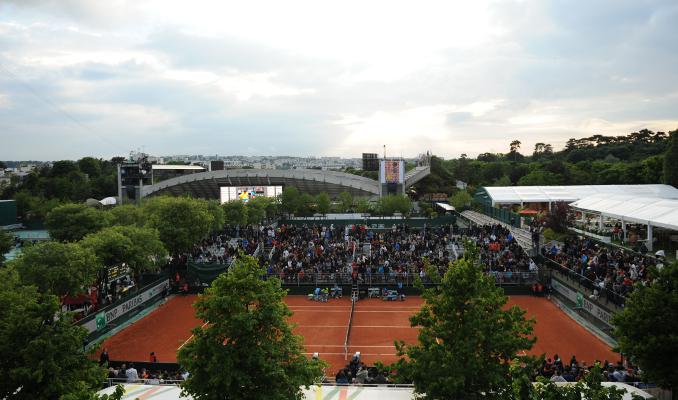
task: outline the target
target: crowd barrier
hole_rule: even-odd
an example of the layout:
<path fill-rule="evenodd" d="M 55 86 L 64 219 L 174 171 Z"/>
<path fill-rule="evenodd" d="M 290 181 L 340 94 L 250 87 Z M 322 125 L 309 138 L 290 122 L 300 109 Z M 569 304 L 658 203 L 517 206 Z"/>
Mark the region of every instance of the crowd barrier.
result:
<path fill-rule="evenodd" d="M 145 307 L 157 300 L 169 291 L 169 278 L 163 275 L 151 283 L 123 297 L 111 304 L 90 314 L 86 317 L 78 321 L 77 324 L 85 328 L 89 334 L 87 339 L 89 343 L 101 336 L 114 327 L 127 320 L 136 314 Z"/>
<path fill-rule="evenodd" d="M 293 286 L 313 286 L 348 285 L 353 284 L 353 278 L 351 274 L 347 273 L 307 273 L 303 274 L 272 274 L 271 276 L 279 277 L 284 285 Z M 416 273 L 391 272 L 389 273 L 367 273 L 359 274 L 358 281 L 361 286 L 373 286 L 396 285 L 399 283 L 406 287 L 413 287 L 417 279 L 421 279 L 424 284 L 429 284 L 433 282 L 427 277 L 421 277 Z M 519 271 L 521 272 L 509 272 L 489 271 L 488 274 L 492 275 L 495 279 L 495 283 L 500 286 L 509 285 L 530 285 L 537 281 L 537 272 Z"/>

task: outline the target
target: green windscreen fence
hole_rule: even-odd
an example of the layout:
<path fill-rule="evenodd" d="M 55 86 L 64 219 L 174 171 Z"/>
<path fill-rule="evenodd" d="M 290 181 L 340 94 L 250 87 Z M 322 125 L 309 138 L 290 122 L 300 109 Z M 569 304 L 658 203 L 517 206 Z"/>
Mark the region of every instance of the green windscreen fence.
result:
<path fill-rule="evenodd" d="M 198 281 L 202 283 L 211 283 L 215 279 L 222 273 L 226 272 L 228 268 L 228 265 L 215 263 L 216 264 L 199 263 L 189 262 L 187 268 L 188 276 L 190 280 L 194 282 Z"/>

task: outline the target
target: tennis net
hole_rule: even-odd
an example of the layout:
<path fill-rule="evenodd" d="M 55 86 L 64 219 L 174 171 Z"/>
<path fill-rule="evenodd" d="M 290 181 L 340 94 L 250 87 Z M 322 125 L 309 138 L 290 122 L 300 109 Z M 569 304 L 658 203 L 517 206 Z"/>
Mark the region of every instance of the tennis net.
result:
<path fill-rule="evenodd" d="M 349 319 L 344 345 L 345 356 L 345 360 L 347 360 L 348 356 L 348 352 L 350 340 L 351 331 L 352 327 L 352 322 L 355 309 L 355 305 L 356 301 L 355 299 L 352 299 L 351 304 L 351 308 L 350 312 Z"/>

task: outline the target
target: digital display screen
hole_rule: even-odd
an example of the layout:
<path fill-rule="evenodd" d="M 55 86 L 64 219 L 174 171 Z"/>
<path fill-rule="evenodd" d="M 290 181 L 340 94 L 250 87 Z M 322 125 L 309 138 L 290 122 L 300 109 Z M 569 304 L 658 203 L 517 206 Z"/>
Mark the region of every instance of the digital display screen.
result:
<path fill-rule="evenodd" d="M 404 179 L 404 162 L 400 160 L 382 160 L 380 164 L 380 179 L 381 183 L 392 184 L 402 184 Z"/>
<path fill-rule="evenodd" d="M 282 186 L 226 186 L 220 188 L 220 199 L 222 204 L 230 201 L 239 200 L 246 203 L 257 197 L 275 197 L 282 194 Z"/>

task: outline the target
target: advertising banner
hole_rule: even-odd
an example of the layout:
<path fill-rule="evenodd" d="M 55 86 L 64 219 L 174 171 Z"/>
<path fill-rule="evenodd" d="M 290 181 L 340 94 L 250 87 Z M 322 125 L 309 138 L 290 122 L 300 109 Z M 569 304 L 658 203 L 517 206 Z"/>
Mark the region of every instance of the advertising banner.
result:
<path fill-rule="evenodd" d="M 102 330 L 109 324 L 119 318 L 152 299 L 159 294 L 167 287 L 169 287 L 169 280 L 164 280 L 133 297 L 132 297 L 112 308 L 107 308 L 96 314 L 95 318 L 85 322 L 82 326 L 90 333 Z"/>
<path fill-rule="evenodd" d="M 574 290 L 563 284 L 556 279 L 552 279 L 552 285 L 553 289 L 560 294 L 576 304 L 577 307 L 592 315 L 607 325 L 612 327 L 611 321 L 612 315 L 608 312 L 589 300 L 581 293 Z"/>

